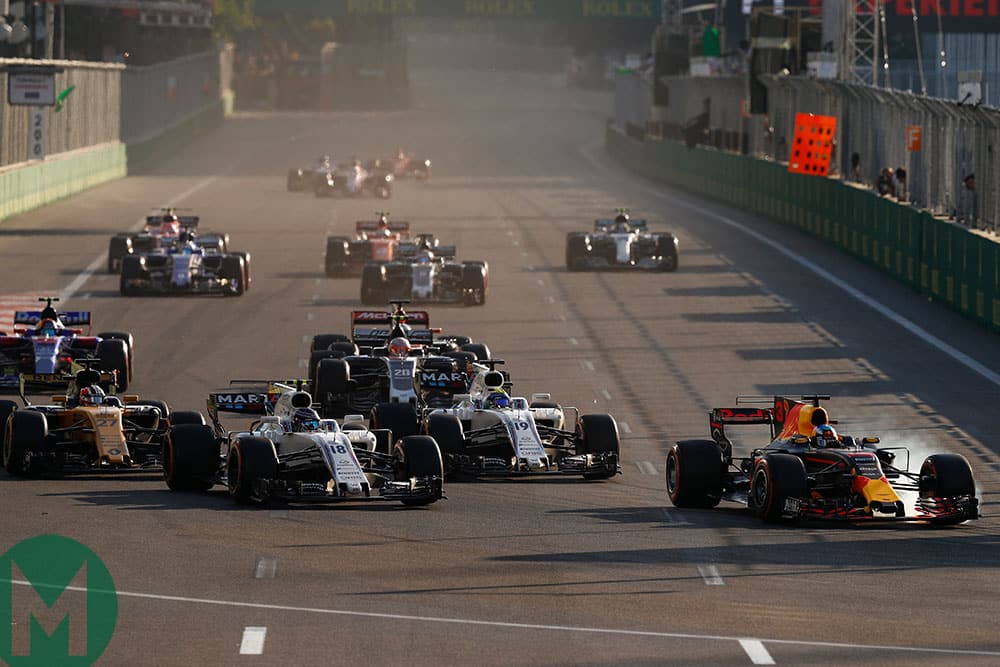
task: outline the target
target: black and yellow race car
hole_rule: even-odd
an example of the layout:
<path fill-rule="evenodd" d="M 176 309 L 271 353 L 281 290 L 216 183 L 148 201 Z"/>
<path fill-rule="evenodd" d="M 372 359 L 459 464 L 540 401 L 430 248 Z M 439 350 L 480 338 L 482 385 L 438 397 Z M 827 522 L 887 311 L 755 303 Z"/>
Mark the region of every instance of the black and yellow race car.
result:
<path fill-rule="evenodd" d="M 955 524 L 980 517 L 974 475 L 968 461 L 958 453 L 931 454 L 923 462 L 918 472 L 909 472 L 909 449 L 882 446 L 879 437 L 836 434 L 834 423 L 819 402 L 830 397 L 814 395 L 793 399 L 785 397 L 739 397 L 737 407 L 713 409 L 710 413 L 711 439 L 677 441 L 666 457 L 666 488 L 671 501 L 676 507 L 715 507 L 723 500 L 742 503 L 755 515 L 769 522 L 797 519 L 865 521 L 920 521 L 938 524 Z M 769 427 L 771 441 L 741 457 L 734 455 L 733 428 Z M 745 407 L 765 400 L 767 407 Z"/>

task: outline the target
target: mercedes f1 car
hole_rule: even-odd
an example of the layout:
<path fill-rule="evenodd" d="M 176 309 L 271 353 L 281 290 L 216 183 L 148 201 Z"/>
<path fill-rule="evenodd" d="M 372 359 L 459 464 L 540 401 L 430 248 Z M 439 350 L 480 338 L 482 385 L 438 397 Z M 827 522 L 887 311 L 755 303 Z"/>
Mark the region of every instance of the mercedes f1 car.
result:
<path fill-rule="evenodd" d="M 109 273 L 120 273 L 125 256 L 154 252 L 161 248 L 167 248 L 176 243 L 181 233 L 197 229 L 200 221 L 199 216 L 178 216 L 173 208 L 165 208 L 160 215 L 147 216 L 144 229 L 137 233 L 120 233 L 112 237 L 109 242 L 107 269 Z M 229 235 L 217 232 L 201 231 L 195 240 L 197 246 L 223 253 L 228 251 Z"/>
<path fill-rule="evenodd" d="M 430 408 L 422 410 L 422 431 L 434 438 L 441 448 L 447 473 L 477 477 L 551 474 L 562 475 L 580 475 L 589 480 L 609 479 L 619 473 L 620 444 L 618 427 L 613 417 L 606 414 L 580 414 L 576 408 L 563 408 L 551 400 L 550 394 L 533 394 L 530 401 L 522 397 L 508 397 L 509 377 L 495 368 L 500 360 L 485 360 L 472 381 L 468 394 L 456 396 L 454 404 L 447 408 Z"/>
<path fill-rule="evenodd" d="M 287 171 L 286 188 L 288 192 L 311 191 L 321 182 L 325 181 L 326 175 L 330 173 L 335 169 L 333 160 L 327 154 L 320 157 L 314 162 L 303 167 L 291 168 Z"/>
<path fill-rule="evenodd" d="M 124 296 L 137 296 L 145 294 L 220 294 L 230 296 L 240 296 L 251 286 L 250 254 L 243 252 L 222 253 L 213 248 L 199 247 L 190 232 L 184 232 L 170 248 L 161 248 L 149 253 L 128 255 L 124 258 L 120 279 L 120 293 Z"/>
<path fill-rule="evenodd" d="M 443 472 L 440 452 L 432 437 L 400 436 L 388 431 L 369 431 L 358 414 L 346 417 L 340 425 L 335 420 L 321 419 L 312 407 L 312 396 L 299 388 L 303 382 L 284 383 L 271 381 L 255 387 L 245 386 L 210 394 L 207 404 L 212 426 L 202 424 L 171 426 L 166 444 L 164 474 L 167 485 L 174 491 L 205 491 L 215 484 L 224 484 L 237 502 L 256 504 L 277 500 L 297 502 L 331 501 L 395 500 L 407 505 L 427 505 L 443 498 Z M 227 431 L 219 421 L 221 411 L 259 417 L 247 430 Z"/>
<path fill-rule="evenodd" d="M 712 440 L 679 440 L 668 453 L 666 461 L 666 489 L 673 505 L 680 507 L 715 507 L 722 499 L 744 504 L 753 514 L 769 522 L 798 519 L 836 520 L 861 522 L 882 521 L 921 521 L 938 524 L 954 524 L 980 517 L 974 477 L 968 461 L 960 454 L 944 453 L 927 456 L 918 472 L 909 472 L 909 450 L 904 447 L 882 447 L 878 437 L 837 435 L 825 408 L 819 405 L 828 396 L 804 396 L 800 401 L 778 396 L 771 399 L 748 397 L 737 399 L 737 404 L 769 402 L 769 407 L 716 408 L 709 413 Z M 767 425 L 772 436 L 768 445 L 752 449 L 748 456 L 738 457 L 733 452 L 733 426 Z"/>
<path fill-rule="evenodd" d="M 620 210 L 615 220 L 601 219 L 595 220 L 593 232 L 569 232 L 566 239 L 566 267 L 571 271 L 623 269 L 633 269 L 659 271 L 676 271 L 678 267 L 678 239 L 669 232 L 652 233 L 648 232 L 647 220 L 631 219 L 624 210 Z"/>
<path fill-rule="evenodd" d="M 406 221 L 389 221 L 387 212 L 377 211 L 375 220 L 356 221 L 355 226 L 355 237 L 333 236 L 327 238 L 324 264 L 326 275 L 333 278 L 355 276 L 360 275 L 364 267 L 371 262 L 381 263 L 392 261 L 399 253 L 416 252 L 418 246 L 437 245 L 437 239 L 432 235 L 426 233 L 410 240 L 410 223 Z"/>
<path fill-rule="evenodd" d="M 57 312 L 52 305 L 59 298 L 51 297 L 40 297 L 47 305 L 40 311 L 17 311 L 14 316 L 14 324 L 25 328 L 15 328 L 11 336 L 0 331 L 0 393 L 36 393 L 62 389 L 68 386 L 68 379 L 88 365 L 102 371 L 100 383 L 106 391 L 112 387 L 124 392 L 131 380 L 133 353 L 133 336 L 123 332 L 107 332 L 90 336 L 91 312 L 85 311 Z"/>
<path fill-rule="evenodd" d="M 370 196 L 382 199 L 391 198 L 394 178 L 393 174 L 389 171 L 376 168 L 366 168 L 357 161 L 337 166 L 338 167 L 316 177 L 313 188 L 316 197 L 355 197 Z"/>
<path fill-rule="evenodd" d="M 0 424 L 5 424 L 3 435 L 3 465 L 11 476 L 34 476 L 55 473 L 60 474 L 104 472 L 158 468 L 168 421 L 177 424 L 193 419 L 191 413 L 170 413 L 166 405 L 159 401 L 141 401 L 134 395 L 115 396 L 105 394 L 99 385 L 101 373 L 86 368 L 74 375 L 67 395 L 53 396 L 51 405 L 33 405 L 21 396 L 25 407 L 19 408 L 13 401 L 0 401 Z"/>

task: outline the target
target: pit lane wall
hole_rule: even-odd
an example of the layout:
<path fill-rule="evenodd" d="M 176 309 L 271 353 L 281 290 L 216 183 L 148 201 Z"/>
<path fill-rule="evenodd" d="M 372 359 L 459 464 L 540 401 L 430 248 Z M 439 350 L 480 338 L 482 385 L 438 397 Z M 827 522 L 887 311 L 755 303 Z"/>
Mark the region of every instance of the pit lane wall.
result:
<path fill-rule="evenodd" d="M 673 185 L 773 220 L 827 242 L 894 277 L 936 301 L 945 304 L 994 332 L 1000 332 L 1000 244 L 988 237 L 914 207 L 903 205 L 837 179 L 789 174 L 785 164 L 711 149 L 689 148 L 678 141 L 631 138 L 609 122 L 605 138 L 607 151 L 627 168 L 643 176 Z"/>

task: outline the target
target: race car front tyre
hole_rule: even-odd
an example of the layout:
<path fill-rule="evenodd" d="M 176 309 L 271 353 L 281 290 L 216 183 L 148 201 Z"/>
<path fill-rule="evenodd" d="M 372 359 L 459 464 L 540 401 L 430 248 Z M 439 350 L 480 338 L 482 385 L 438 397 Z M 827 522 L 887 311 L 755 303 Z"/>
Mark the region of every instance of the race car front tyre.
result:
<path fill-rule="evenodd" d="M 346 277 L 349 273 L 348 268 L 350 253 L 349 251 L 350 247 L 349 239 L 345 237 L 328 237 L 326 243 L 326 249 L 324 263 L 326 276 L 332 278 L 337 278 Z"/>
<path fill-rule="evenodd" d="M 405 437 L 418 435 L 420 431 L 419 422 L 415 408 L 410 403 L 378 403 L 372 410 L 370 418 L 371 428 L 389 429 L 392 433 L 394 443 Z"/>
<path fill-rule="evenodd" d="M 246 267 L 242 257 L 234 255 L 230 255 L 222 258 L 222 262 L 219 269 L 219 276 L 230 281 L 232 288 L 228 294 L 235 296 L 240 296 L 245 292 L 246 286 Z"/>
<path fill-rule="evenodd" d="M 107 267 L 108 273 L 120 273 L 124 258 L 131 253 L 131 243 L 129 238 L 124 236 L 116 236 L 111 238 L 109 242 L 108 259 L 108 265 Z"/>
<path fill-rule="evenodd" d="M 585 260 L 588 253 L 588 246 L 586 233 L 572 232 L 566 237 L 566 249 L 565 253 L 567 270 L 572 271 L 581 271 L 586 267 Z"/>
<path fill-rule="evenodd" d="M 0 400 L 0 444 L 2 444 L 2 439 L 6 437 L 6 427 L 8 418 L 13 412 L 17 410 L 17 403 L 9 400 Z"/>
<path fill-rule="evenodd" d="M 928 456 L 922 463 L 919 480 L 919 494 L 921 498 L 952 498 L 966 496 L 974 496 L 976 492 L 976 486 L 972 469 L 966 458 L 959 454 L 945 453 Z"/>
<path fill-rule="evenodd" d="M 102 340 L 97 344 L 96 355 L 98 357 L 101 371 L 116 373 L 116 381 L 115 385 L 118 392 L 123 392 L 127 390 L 129 383 L 129 370 L 128 349 L 125 341 L 114 339 Z"/>
<path fill-rule="evenodd" d="M 454 458 L 463 454 L 465 447 L 465 440 L 463 428 L 460 420 L 455 415 L 441 414 L 429 414 L 425 433 L 434 439 L 440 450 L 446 471 L 450 472 L 454 462 Z"/>
<path fill-rule="evenodd" d="M 204 417 L 200 412 L 194 411 L 175 411 L 170 418 L 172 426 L 181 425 L 206 425 L 206 421 Z"/>
<path fill-rule="evenodd" d="M 128 381 L 131 383 L 133 379 L 134 363 L 134 339 L 131 333 L 123 332 L 104 332 L 98 334 L 97 338 L 104 339 L 122 340 L 126 342 L 128 358 Z"/>
<path fill-rule="evenodd" d="M 617 473 L 618 462 L 620 455 L 620 441 L 618 428 L 613 416 L 605 414 L 589 414 L 580 416 L 576 430 L 576 454 L 611 454 L 613 460 L 606 468 L 583 474 L 584 478 L 593 480 L 608 479 L 614 477 Z"/>
<path fill-rule="evenodd" d="M 395 475 L 397 481 L 405 481 L 416 478 L 436 477 L 443 480 L 444 472 L 441 453 L 433 437 L 415 435 L 405 437 L 398 441 L 393 449 L 395 462 Z M 430 496 L 421 498 L 403 499 L 402 504 L 409 506 L 418 506 L 431 504 L 437 501 L 437 497 Z"/>
<path fill-rule="evenodd" d="M 465 263 L 462 268 L 462 285 L 465 305 L 470 306 L 481 305 L 485 304 L 487 298 L 488 282 L 488 269 L 483 263 Z"/>
<path fill-rule="evenodd" d="M 243 258 L 244 264 L 244 291 L 248 291 L 252 285 L 251 256 L 248 252 L 240 251 L 232 254 Z"/>
<path fill-rule="evenodd" d="M 721 447 L 716 442 L 709 440 L 689 440 L 677 442 L 668 452 L 666 462 L 666 486 L 668 495 L 673 505 L 680 508 L 711 508 L 717 506 L 721 499 L 725 464 Z"/>
<path fill-rule="evenodd" d="M 304 189 L 304 177 L 301 169 L 289 169 L 287 174 L 286 183 L 286 189 L 290 192 L 296 192 Z"/>
<path fill-rule="evenodd" d="M 120 277 L 120 292 L 122 296 L 137 296 L 141 294 L 141 289 L 133 284 L 133 281 L 144 278 L 144 270 L 141 256 L 128 255 L 123 258 Z"/>
<path fill-rule="evenodd" d="M 461 351 L 474 354 L 477 358 L 473 361 L 482 361 L 491 359 L 491 353 L 487 345 L 483 343 L 469 343 L 461 346 Z"/>
<path fill-rule="evenodd" d="M 808 497 L 808 482 L 804 464 L 800 458 L 790 454 L 777 453 L 769 454 L 758 460 L 755 467 L 748 496 L 748 506 L 752 512 L 766 522 L 777 522 L 781 520 L 785 509 L 786 501 L 790 499 L 802 499 Z"/>
<path fill-rule="evenodd" d="M 219 447 L 212 428 L 203 424 L 182 423 L 171 425 L 164 443 L 163 456 L 163 468 L 164 480 L 170 490 L 181 492 L 205 492 L 213 486 L 219 466 Z"/>
<path fill-rule="evenodd" d="M 360 297 L 363 305 L 382 305 L 386 303 L 386 285 L 385 270 L 382 265 L 374 264 L 366 264 L 362 269 L 361 292 Z"/>
<path fill-rule="evenodd" d="M 277 478 L 278 461 L 274 446 L 270 440 L 259 437 L 244 437 L 238 439 L 230 449 L 227 465 L 227 482 L 230 495 L 240 504 L 261 504 L 267 501 L 267 496 L 261 488 L 262 482 Z"/>
<path fill-rule="evenodd" d="M 316 364 L 314 377 L 312 381 L 313 399 L 321 405 L 321 409 L 325 418 L 338 418 L 346 414 L 349 402 L 348 397 L 350 377 L 350 367 L 344 359 L 327 357 L 319 360 Z M 331 355 L 335 353 L 328 351 L 315 351 L 312 355 L 323 354 Z"/>
<path fill-rule="evenodd" d="M 10 415 L 5 432 L 3 447 L 3 464 L 10 476 L 23 477 L 29 476 L 37 472 L 39 467 L 37 463 L 31 461 L 31 455 L 43 453 L 48 434 L 46 417 L 41 413 L 25 410 L 17 410 Z"/>

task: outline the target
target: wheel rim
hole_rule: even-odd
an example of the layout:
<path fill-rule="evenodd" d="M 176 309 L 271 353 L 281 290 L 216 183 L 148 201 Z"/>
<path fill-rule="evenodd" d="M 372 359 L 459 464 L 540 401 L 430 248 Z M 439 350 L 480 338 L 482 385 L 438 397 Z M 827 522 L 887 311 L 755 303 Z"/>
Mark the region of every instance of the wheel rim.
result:
<path fill-rule="evenodd" d="M 239 462 L 240 454 L 238 449 L 234 449 L 234 453 L 230 455 L 227 467 L 227 479 L 230 495 L 237 495 L 241 483 Z"/>
<path fill-rule="evenodd" d="M 675 261 L 673 255 L 665 255 L 661 261 L 661 267 L 665 270 L 672 270 L 675 266 Z"/>
<path fill-rule="evenodd" d="M 669 456 L 667 462 L 666 479 L 668 494 L 672 497 L 676 495 L 676 491 L 678 487 L 678 468 L 675 456 Z"/>
<path fill-rule="evenodd" d="M 767 475 L 763 469 L 758 469 L 754 478 L 753 491 L 752 496 L 755 508 L 762 510 L 765 508 L 769 492 Z"/>

